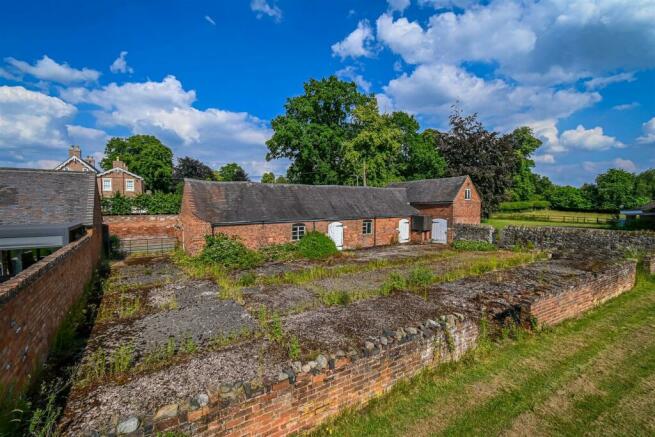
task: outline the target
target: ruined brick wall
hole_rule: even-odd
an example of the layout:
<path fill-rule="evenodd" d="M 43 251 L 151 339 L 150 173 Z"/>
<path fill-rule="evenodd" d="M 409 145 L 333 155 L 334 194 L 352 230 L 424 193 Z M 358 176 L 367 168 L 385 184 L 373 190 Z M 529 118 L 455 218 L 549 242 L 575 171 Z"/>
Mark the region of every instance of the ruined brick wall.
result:
<path fill-rule="evenodd" d="M 212 235 L 212 229 L 210 224 L 198 218 L 194 213 L 195 206 L 194 204 L 195 200 L 191 194 L 193 192 L 185 185 L 185 193 L 182 197 L 180 211 L 178 218 L 180 227 L 178 237 L 183 249 L 190 255 L 196 255 L 201 252 L 205 244 L 205 235 Z"/>
<path fill-rule="evenodd" d="M 465 224 L 462 223 L 454 225 L 453 240 L 456 241 L 460 240 L 473 241 L 482 241 L 490 243 L 494 243 L 495 239 L 494 235 L 495 231 L 493 227 L 488 225 Z"/>
<path fill-rule="evenodd" d="M 98 220 L 95 229 L 87 231 L 87 235 L 46 257 L 6 282 L 0 284 L 0 387 L 14 387 L 19 390 L 25 387 L 36 369 L 46 358 L 54 336 L 73 303 L 81 296 L 85 286 L 92 277 L 95 268 L 101 256 L 102 237 Z"/>
<path fill-rule="evenodd" d="M 114 235 L 122 239 L 137 238 L 160 237 L 178 237 L 178 215 L 127 215 L 125 216 L 109 216 L 103 217 L 103 224 L 107 225 L 110 235 Z"/>
<path fill-rule="evenodd" d="M 140 431 L 147 435 L 153 435 L 165 431 L 178 431 L 198 436 L 235 435 L 267 435 L 284 436 L 313 428 L 347 408 L 355 408 L 384 393 L 400 381 L 412 377 L 424 368 L 445 361 L 458 359 L 477 342 L 478 323 L 449 316 L 434 329 L 419 328 L 412 334 L 406 333 L 404 337 L 385 346 L 378 344 L 359 357 L 334 357 L 329 360 L 325 369 L 314 368 L 308 372 L 294 373 L 290 370 L 283 380 L 252 390 L 251 386 L 238 383 L 208 391 L 201 402 L 187 400 L 161 407 L 148 416 L 139 418 Z"/>
<path fill-rule="evenodd" d="M 655 255 L 650 255 L 644 258 L 644 265 L 646 269 L 646 271 L 650 273 L 651 274 L 655 274 Z"/>
<path fill-rule="evenodd" d="M 582 250 L 600 253 L 633 250 L 651 252 L 655 251 L 655 232 L 649 231 L 619 231 L 598 229 L 563 227 L 534 227 L 508 226 L 502 230 L 499 243 L 503 247 L 511 247 L 515 245 L 525 245 L 530 244 L 537 248 L 558 251 L 577 251 Z"/>
<path fill-rule="evenodd" d="M 526 317 L 532 318 L 540 325 L 554 325 L 564 320 L 578 316 L 598 305 L 633 288 L 636 280 L 636 261 L 623 261 L 601 272 L 590 272 L 587 277 L 580 280 L 577 286 L 562 290 L 559 294 L 540 296 L 533 299 L 522 306 L 521 313 Z M 526 323 L 530 321 L 525 319 Z"/>
<path fill-rule="evenodd" d="M 338 221 L 343 224 L 344 249 L 353 249 L 393 244 L 398 241 L 398 231 L 399 221 L 403 218 L 379 218 L 373 219 L 373 233 L 367 236 L 362 233 L 363 220 L 344 220 Z M 266 246 L 291 242 L 292 227 L 294 223 L 275 223 L 271 224 L 255 224 L 224 226 L 216 226 L 213 230 L 213 234 L 222 233 L 237 237 L 247 246 L 254 249 Z M 307 232 L 316 231 L 327 234 L 328 226 L 333 221 L 305 221 L 300 223 L 305 224 Z"/>

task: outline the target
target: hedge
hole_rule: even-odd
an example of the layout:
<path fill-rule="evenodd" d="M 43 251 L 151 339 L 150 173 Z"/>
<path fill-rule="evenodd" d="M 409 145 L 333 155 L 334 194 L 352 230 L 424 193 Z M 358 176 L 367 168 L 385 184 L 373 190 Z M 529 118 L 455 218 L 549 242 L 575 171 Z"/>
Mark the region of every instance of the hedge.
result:
<path fill-rule="evenodd" d="M 105 215 L 121 215 L 144 214 L 178 214 L 180 210 L 182 195 L 175 193 L 165 193 L 143 194 L 133 197 L 125 197 L 118 193 L 113 197 L 103 198 L 101 201 L 102 213 Z"/>
<path fill-rule="evenodd" d="M 506 202 L 502 202 L 499 207 L 500 211 L 505 212 L 511 212 L 533 210 L 547 209 L 551 206 L 550 202 L 543 200 L 537 200 L 535 201 L 528 201 Z"/>

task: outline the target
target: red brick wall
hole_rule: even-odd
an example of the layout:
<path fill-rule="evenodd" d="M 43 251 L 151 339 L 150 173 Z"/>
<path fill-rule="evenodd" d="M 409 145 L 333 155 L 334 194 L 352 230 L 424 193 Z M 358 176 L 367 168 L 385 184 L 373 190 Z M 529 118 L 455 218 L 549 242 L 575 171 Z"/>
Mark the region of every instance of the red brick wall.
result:
<path fill-rule="evenodd" d="M 477 190 L 471 180 L 467 178 L 466 182 L 462 186 L 453 203 L 453 219 L 452 224 L 462 223 L 467 224 L 480 224 L 481 220 L 481 198 Z M 465 200 L 465 191 L 467 188 L 471 190 L 471 200 Z"/>
<path fill-rule="evenodd" d="M 548 295 L 538 298 L 525 305 L 523 312 L 528 317 L 533 317 L 539 325 L 553 325 L 567 319 L 575 317 L 604 302 L 634 287 L 636 276 L 636 263 L 632 261 L 624 261 L 603 272 L 589 274 L 589 278 L 581 281 L 578 287 L 564 290 L 556 296 Z"/>
<path fill-rule="evenodd" d="M 194 200 L 192 195 L 186 195 L 192 191 L 185 187 L 185 193 L 182 197 L 181 209 L 178 218 L 181 229 L 179 230 L 178 239 L 181 243 L 184 250 L 191 255 L 196 255 L 201 251 L 205 244 L 205 235 L 211 235 L 212 231 L 210 224 L 201 220 L 194 215 Z"/>
<path fill-rule="evenodd" d="M 103 217 L 103 223 L 108 226 L 109 233 L 122 239 L 127 238 L 170 237 L 178 237 L 178 215 L 129 215 L 127 216 L 109 216 Z"/>
<path fill-rule="evenodd" d="M 86 236 L 62 248 L 28 268 L 15 277 L 0 285 L 0 387 L 14 386 L 19 390 L 29 383 L 31 375 L 46 358 L 53 339 L 59 327 L 70 307 L 81 295 L 85 286 L 90 280 L 101 255 L 102 238 L 100 228 L 96 228 L 88 231 Z"/>
<path fill-rule="evenodd" d="M 344 249 L 353 249 L 393 244 L 398 240 L 398 229 L 400 218 L 379 218 L 373 220 L 373 235 L 362 235 L 362 226 L 363 220 L 340 220 L 344 227 Z M 217 226 L 213 229 L 214 234 L 221 233 L 238 237 L 247 246 L 254 249 L 265 246 L 290 242 L 293 223 L 275 223 L 273 224 L 254 224 L 230 226 Z M 333 221 L 299 222 L 305 224 L 307 232 L 315 230 L 327 234 L 328 225 Z"/>
<path fill-rule="evenodd" d="M 118 192 L 127 197 L 133 197 L 143 193 L 143 180 L 136 178 L 121 171 L 115 171 L 105 175 L 97 177 L 97 184 L 99 193 L 103 197 L 112 197 Z M 112 179 L 112 191 L 103 191 L 102 179 Z M 131 192 L 125 191 L 125 179 L 130 179 L 134 180 L 134 191 Z"/>

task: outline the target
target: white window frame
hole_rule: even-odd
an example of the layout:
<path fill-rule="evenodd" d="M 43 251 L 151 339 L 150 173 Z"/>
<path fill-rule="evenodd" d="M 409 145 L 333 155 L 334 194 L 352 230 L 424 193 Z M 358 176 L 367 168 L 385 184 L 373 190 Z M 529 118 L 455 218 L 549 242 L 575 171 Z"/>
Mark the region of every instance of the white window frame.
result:
<path fill-rule="evenodd" d="M 110 178 L 102 178 L 102 191 L 112 191 L 112 179 Z"/>
<path fill-rule="evenodd" d="M 464 199 L 467 200 L 472 200 L 472 192 L 470 188 L 466 188 L 465 190 L 465 194 Z"/>
<path fill-rule="evenodd" d="M 306 225 L 303 223 L 297 223 L 292 225 L 291 240 L 292 241 L 299 241 L 306 233 Z"/>
<path fill-rule="evenodd" d="M 126 179 L 125 182 L 125 191 L 128 192 L 134 192 L 135 190 L 135 180 L 133 179 Z M 130 189 L 130 185 L 131 183 L 131 187 Z"/>
<path fill-rule="evenodd" d="M 365 219 L 362 223 L 362 235 L 372 235 L 373 233 L 373 220 L 369 219 Z"/>

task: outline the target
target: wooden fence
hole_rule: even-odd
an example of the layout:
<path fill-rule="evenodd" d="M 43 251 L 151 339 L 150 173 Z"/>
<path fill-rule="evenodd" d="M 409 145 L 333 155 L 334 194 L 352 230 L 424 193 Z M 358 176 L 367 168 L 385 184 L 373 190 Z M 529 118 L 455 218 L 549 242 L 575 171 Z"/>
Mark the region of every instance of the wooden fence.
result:
<path fill-rule="evenodd" d="M 531 215 L 517 214 L 495 214 L 492 218 L 525 221 L 534 221 L 549 222 L 591 224 L 602 224 L 607 225 L 614 224 L 617 220 L 614 218 L 596 217 L 574 216 L 566 216 L 530 214 Z"/>

